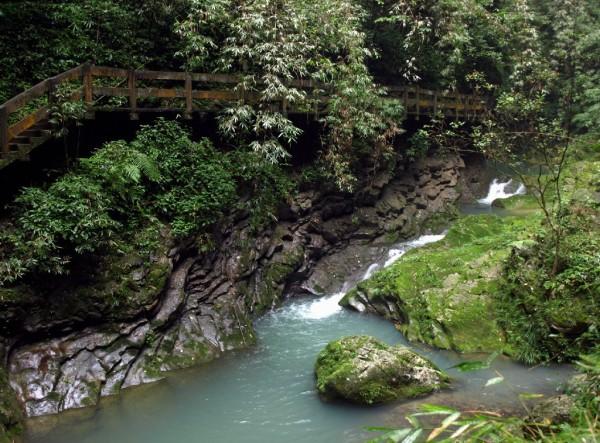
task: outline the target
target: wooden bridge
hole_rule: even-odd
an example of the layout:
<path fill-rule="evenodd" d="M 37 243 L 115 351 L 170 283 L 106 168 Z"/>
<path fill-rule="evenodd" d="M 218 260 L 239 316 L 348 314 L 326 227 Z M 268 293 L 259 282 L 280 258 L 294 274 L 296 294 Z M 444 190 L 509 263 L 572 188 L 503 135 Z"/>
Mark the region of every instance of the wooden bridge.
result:
<path fill-rule="evenodd" d="M 93 118 L 96 111 L 127 111 L 132 119 L 138 119 L 139 113 L 179 112 L 186 118 L 191 118 L 194 112 L 218 111 L 232 102 L 240 100 L 251 102 L 261 99 L 256 92 L 242 91 L 238 87 L 241 77 L 236 75 L 120 69 L 84 64 L 51 78 L 47 79 L 0 105 L 0 169 L 17 160 L 27 160 L 30 152 L 53 136 L 52 126 L 49 121 L 53 108 L 58 99 L 81 103 L 84 107 L 87 118 Z M 487 110 L 486 100 L 479 96 L 422 89 L 417 86 L 388 86 L 388 96 L 400 99 L 408 114 L 416 116 L 431 116 L 439 113 L 452 118 L 470 120 L 479 119 Z M 310 80 L 293 80 L 290 85 L 306 91 L 316 105 L 310 109 L 290 106 L 284 99 L 272 104 L 273 109 L 278 109 L 285 113 L 319 114 L 326 111 L 327 99 L 325 88 Z"/>

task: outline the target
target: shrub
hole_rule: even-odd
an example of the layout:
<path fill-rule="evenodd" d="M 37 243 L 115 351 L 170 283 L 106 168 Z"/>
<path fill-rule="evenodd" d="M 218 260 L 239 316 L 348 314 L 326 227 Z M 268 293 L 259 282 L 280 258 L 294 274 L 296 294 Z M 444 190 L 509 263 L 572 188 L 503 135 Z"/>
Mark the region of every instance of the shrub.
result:
<path fill-rule="evenodd" d="M 189 235 L 206 228 L 218 220 L 234 199 L 236 187 L 228 157 L 218 153 L 208 139 L 195 143 L 178 124 L 160 119 L 153 125 L 142 127 L 135 140 L 129 144 L 123 141 L 110 142 L 87 159 L 75 170 L 62 177 L 46 189 L 36 188 L 25 188 L 14 202 L 14 221 L 3 229 L 0 240 L 0 284 L 12 283 L 29 272 L 59 274 L 68 271 L 68 265 L 75 256 L 116 252 L 125 248 L 135 233 L 159 222 L 171 226 L 173 234 L 177 236 Z"/>

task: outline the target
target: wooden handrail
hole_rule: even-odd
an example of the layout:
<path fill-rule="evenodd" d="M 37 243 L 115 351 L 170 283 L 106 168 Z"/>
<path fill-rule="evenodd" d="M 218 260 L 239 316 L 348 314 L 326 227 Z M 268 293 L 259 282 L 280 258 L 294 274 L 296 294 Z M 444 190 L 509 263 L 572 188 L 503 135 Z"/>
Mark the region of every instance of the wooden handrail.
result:
<path fill-rule="evenodd" d="M 49 116 L 49 106 L 45 105 L 39 107 L 13 125 L 9 125 L 10 116 L 38 98 L 48 95 L 50 104 L 55 88 L 66 81 L 81 80 L 81 87 L 69 99 L 74 100 L 83 100 L 89 111 L 108 109 L 95 105 L 94 98 L 98 96 L 119 97 L 127 98 L 130 117 L 136 119 L 139 112 L 156 112 L 161 110 L 182 112 L 186 118 L 190 118 L 195 108 L 194 99 L 218 103 L 243 99 L 251 102 L 261 99 L 258 93 L 244 90 L 242 94 L 236 87 L 243 81 L 248 80 L 252 83 L 259 85 L 264 82 L 260 77 L 244 76 L 240 74 L 198 73 L 146 70 L 135 70 L 83 64 L 39 83 L 9 100 L 0 106 L 0 156 L 5 157 L 10 155 L 10 141 Z M 413 86 L 390 85 L 386 87 L 389 97 L 401 100 L 408 114 L 414 114 L 417 118 L 421 115 L 436 115 L 440 112 L 447 116 L 459 118 L 461 113 L 465 119 L 473 119 L 483 114 L 488 108 L 487 100 L 474 94 L 465 95 L 450 91 L 436 91 Z M 290 86 L 311 91 L 315 94 L 326 94 L 331 92 L 329 87 L 310 79 L 296 79 L 285 82 Z M 139 99 L 150 98 L 164 99 L 184 99 L 184 105 L 174 108 L 145 108 L 139 106 Z M 104 77 L 120 79 L 127 83 L 125 87 L 94 86 L 94 77 L 100 78 Z M 181 82 L 181 87 L 165 86 L 140 86 L 141 81 Z M 327 95 L 316 95 L 315 116 L 320 113 L 319 107 L 327 101 Z M 284 113 L 295 112 L 283 98 L 280 105 Z M 194 83 L 203 85 L 203 89 L 194 89 Z M 220 89 L 214 85 L 223 85 L 226 89 Z M 201 109 L 213 109 L 211 105 Z M 124 108 L 109 108 L 116 111 Z"/>

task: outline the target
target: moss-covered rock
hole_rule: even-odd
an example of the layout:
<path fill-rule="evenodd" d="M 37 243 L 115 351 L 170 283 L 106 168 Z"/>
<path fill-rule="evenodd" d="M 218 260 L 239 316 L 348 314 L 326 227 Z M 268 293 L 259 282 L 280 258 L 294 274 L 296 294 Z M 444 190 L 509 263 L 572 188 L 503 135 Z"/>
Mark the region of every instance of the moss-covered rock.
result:
<path fill-rule="evenodd" d="M 390 267 L 377 273 L 370 279 L 361 283 L 342 300 L 342 304 L 361 310 L 369 310 L 392 320 L 409 339 L 424 342 L 440 348 L 467 352 L 499 350 L 509 352 L 503 333 L 496 322 L 492 296 L 497 289 L 497 280 L 503 261 L 517 242 L 527 238 L 529 232 L 538 221 L 537 216 L 500 218 L 492 215 L 466 216 L 457 221 L 442 241 L 409 252 L 400 260 Z"/>
<path fill-rule="evenodd" d="M 429 361 L 403 346 L 389 346 L 369 336 L 350 336 L 331 342 L 319 354 L 315 368 L 317 388 L 320 394 L 326 399 L 340 398 L 355 403 L 367 405 L 423 395 L 444 387 L 450 381 L 445 374 Z"/>
<path fill-rule="evenodd" d="M 8 378 L 4 369 L 0 367 L 0 443 L 5 443 L 12 442 L 15 436 L 21 433 L 22 429 L 23 414 L 14 392 L 8 382 Z"/>
<path fill-rule="evenodd" d="M 84 258 L 73 264 L 72 274 L 62 276 L 32 277 L 26 284 L 0 289 L 0 334 L 7 336 L 17 335 L 22 331 L 43 333 L 49 330 L 88 324 L 100 321 L 126 321 L 152 309 L 158 301 L 171 273 L 172 267 L 168 254 L 172 240 L 165 230 L 156 240 L 151 252 L 142 253 L 133 247 L 110 255 Z"/>
<path fill-rule="evenodd" d="M 505 199 L 498 199 L 493 201 L 492 206 L 498 208 L 509 210 L 513 214 L 523 214 L 530 213 L 535 211 L 539 211 L 539 206 L 534 197 L 530 195 L 515 195 Z"/>

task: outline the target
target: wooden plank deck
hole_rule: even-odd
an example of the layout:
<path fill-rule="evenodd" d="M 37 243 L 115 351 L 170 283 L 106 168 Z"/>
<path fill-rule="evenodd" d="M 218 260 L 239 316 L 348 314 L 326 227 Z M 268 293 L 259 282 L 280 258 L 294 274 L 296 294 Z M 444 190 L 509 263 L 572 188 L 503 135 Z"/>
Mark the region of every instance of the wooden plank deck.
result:
<path fill-rule="evenodd" d="M 89 116 L 96 111 L 127 111 L 132 119 L 137 119 L 140 112 L 180 112 L 187 118 L 191 118 L 194 112 L 208 112 L 217 110 L 234 101 L 243 100 L 250 102 L 259 100 L 260 96 L 254 92 L 242 92 L 236 88 L 241 79 L 240 75 L 140 70 L 132 70 L 84 64 L 41 82 L 0 105 L 0 170 L 15 160 L 27 159 L 30 152 L 53 136 L 48 128 L 48 119 L 57 88 L 68 82 L 78 84 L 69 96 L 69 100 L 85 102 Z M 399 99 L 405 107 L 407 114 L 417 117 L 441 114 L 449 118 L 469 120 L 476 120 L 486 113 L 488 108 L 486 100 L 482 97 L 446 91 L 433 91 L 414 86 L 387 86 L 389 97 Z M 304 90 L 318 99 L 311 113 L 325 112 L 327 104 L 326 88 L 311 80 L 291 80 L 291 85 Z M 283 100 L 271 104 L 285 113 L 307 113 L 307 109 L 297 109 Z M 121 98 L 121 105 L 101 103 L 107 98 Z M 22 118 L 11 124 L 11 115 L 17 113 Z M 161 85 L 150 85 L 158 81 Z"/>

